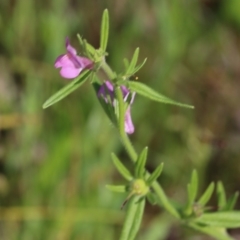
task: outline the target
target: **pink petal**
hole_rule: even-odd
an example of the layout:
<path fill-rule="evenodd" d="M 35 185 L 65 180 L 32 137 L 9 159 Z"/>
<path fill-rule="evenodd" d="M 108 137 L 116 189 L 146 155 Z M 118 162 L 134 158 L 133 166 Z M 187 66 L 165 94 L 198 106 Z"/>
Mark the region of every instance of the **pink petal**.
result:
<path fill-rule="evenodd" d="M 109 95 L 112 101 L 113 101 L 114 97 L 114 91 L 112 83 L 109 81 L 105 81 L 101 86 L 98 91 L 98 97 L 102 96 L 107 104 L 108 100 L 107 96 Z"/>
<path fill-rule="evenodd" d="M 125 118 L 125 132 L 129 134 L 132 134 L 134 131 L 134 126 L 132 122 L 130 110 L 130 107 L 128 107 L 127 111 L 126 109 Z"/>
<path fill-rule="evenodd" d="M 70 79 L 74 78 L 78 76 L 82 70 L 82 68 L 77 68 L 68 66 L 66 67 L 62 67 L 62 69 L 60 71 L 60 75 L 65 78 Z"/>
<path fill-rule="evenodd" d="M 136 92 L 133 92 L 132 95 L 130 102 L 130 104 L 132 104 L 135 98 Z"/>
<path fill-rule="evenodd" d="M 92 68 L 93 64 L 93 62 L 89 59 L 84 57 L 76 56 L 75 57 L 76 61 L 78 61 L 78 62 L 82 68 Z"/>
<path fill-rule="evenodd" d="M 64 55 L 60 55 L 55 61 L 55 65 L 53 65 L 57 68 L 64 67 L 71 67 L 75 68 L 73 67 L 77 68 L 76 67 L 74 63 L 70 57 L 69 55 L 65 54 Z"/>
<path fill-rule="evenodd" d="M 121 88 L 124 99 L 126 96 L 126 99 L 127 99 L 126 95 L 127 97 L 130 91 L 126 88 L 128 87 L 122 85 Z M 126 101 L 126 100 L 125 100 L 125 101 Z"/>
<path fill-rule="evenodd" d="M 73 55 L 76 55 L 77 53 L 76 49 L 73 47 L 71 45 L 68 38 L 66 38 L 66 46 L 67 52 Z"/>
<path fill-rule="evenodd" d="M 107 80 L 106 82 L 105 80 L 105 84 L 109 92 L 114 92 L 114 88 L 112 83 L 111 82 Z"/>

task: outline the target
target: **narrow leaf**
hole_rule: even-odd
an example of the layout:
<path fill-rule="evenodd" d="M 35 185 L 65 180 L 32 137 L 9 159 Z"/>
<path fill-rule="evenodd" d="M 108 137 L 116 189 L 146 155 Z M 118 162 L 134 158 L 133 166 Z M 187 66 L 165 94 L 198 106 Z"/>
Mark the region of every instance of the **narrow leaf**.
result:
<path fill-rule="evenodd" d="M 147 195 L 147 200 L 148 200 L 150 204 L 155 205 L 156 205 L 157 202 L 156 197 L 154 194 L 155 193 L 149 192 Z"/>
<path fill-rule="evenodd" d="M 233 210 L 236 204 L 237 200 L 239 196 L 239 192 L 235 192 L 233 196 L 229 199 L 224 210 L 231 211 L 229 210 Z"/>
<path fill-rule="evenodd" d="M 80 34 L 77 34 L 77 37 L 80 45 L 82 49 L 83 55 L 84 55 L 92 59 L 93 58 L 94 58 L 96 52 L 95 48 L 84 39 L 82 38 Z"/>
<path fill-rule="evenodd" d="M 139 52 L 139 48 L 136 48 L 136 49 L 134 53 L 128 69 L 126 73 L 127 74 L 131 72 L 132 72 L 136 65 L 138 60 Z"/>
<path fill-rule="evenodd" d="M 198 231 L 206 234 L 215 238 L 215 239 L 222 240 L 233 240 L 227 233 L 225 229 L 221 228 L 219 228 L 211 226 L 206 226 L 204 225 L 191 222 L 187 225 L 194 229 Z"/>
<path fill-rule="evenodd" d="M 64 98 L 81 86 L 88 78 L 92 71 L 86 70 L 79 76 L 76 79 L 72 81 L 67 85 L 52 96 L 43 104 L 43 107 L 44 109 L 56 103 Z"/>
<path fill-rule="evenodd" d="M 209 225 L 210 226 L 226 228 L 236 228 L 240 227 L 240 211 L 228 211 L 224 212 L 206 213 L 200 217 L 196 219 L 196 222 L 203 224 Z"/>
<path fill-rule="evenodd" d="M 184 213 L 188 216 L 192 214 L 193 210 L 193 203 L 191 195 L 191 184 L 188 184 L 187 186 L 188 200 L 187 205 L 184 211 Z"/>
<path fill-rule="evenodd" d="M 131 174 L 126 167 L 125 167 L 114 153 L 112 153 L 111 156 L 114 163 L 114 164 L 118 170 L 119 172 L 126 180 L 131 181 L 133 178 Z"/>
<path fill-rule="evenodd" d="M 201 206 L 205 206 L 210 199 L 214 190 L 215 185 L 213 181 L 211 184 L 210 182 L 210 184 L 201 197 L 198 201 L 198 202 Z"/>
<path fill-rule="evenodd" d="M 194 202 L 197 194 L 198 188 L 198 178 L 197 171 L 195 170 L 193 170 L 191 180 L 190 186 L 191 186 L 190 193 L 190 197 L 191 199 L 190 198 L 192 205 Z"/>
<path fill-rule="evenodd" d="M 140 154 L 137 160 L 135 168 L 135 178 L 143 178 L 144 174 L 146 161 L 148 152 L 148 147 L 145 147 Z"/>
<path fill-rule="evenodd" d="M 118 122 L 116 118 L 115 112 L 114 111 L 114 107 L 110 104 L 106 103 L 105 99 L 99 96 L 98 95 L 99 90 L 101 86 L 101 85 L 96 82 L 92 83 L 94 89 L 96 93 L 96 96 L 98 96 L 98 99 L 103 109 L 107 115 L 111 122 L 112 124 L 113 122 L 114 126 L 117 126 Z M 97 77 L 96 80 L 98 80 Z M 112 101 L 107 101 L 110 102 Z M 107 97 L 108 99 L 108 96 Z"/>
<path fill-rule="evenodd" d="M 83 45 L 85 50 L 85 54 L 90 58 L 94 58 L 94 57 L 96 53 L 96 52 L 95 48 L 84 39 L 83 41 Z"/>
<path fill-rule="evenodd" d="M 217 185 L 217 189 L 218 203 L 218 208 L 221 210 L 225 208 L 226 204 L 227 203 L 225 190 L 223 185 L 221 181 L 218 181 Z"/>
<path fill-rule="evenodd" d="M 162 162 L 154 171 L 147 180 L 146 183 L 149 187 L 156 179 L 157 181 L 157 179 L 160 175 L 162 171 L 163 167 L 164 164 Z"/>
<path fill-rule="evenodd" d="M 83 40 L 80 34 L 77 34 L 77 37 L 79 41 L 80 46 L 83 47 L 83 43 L 84 45 Z"/>
<path fill-rule="evenodd" d="M 100 48 L 105 52 L 107 46 L 109 31 L 109 16 L 108 11 L 106 8 L 103 13 L 101 25 L 101 33 L 100 44 Z"/>
<path fill-rule="evenodd" d="M 129 239 L 129 235 L 133 226 L 133 224 L 135 220 L 135 216 L 136 212 L 138 209 L 139 200 L 139 196 L 132 196 L 129 200 L 127 210 L 125 219 L 124 223 L 119 240 L 127 240 Z"/>
<path fill-rule="evenodd" d="M 132 75 L 139 71 L 144 65 L 146 63 L 147 59 L 146 57 L 143 62 L 136 67 L 130 72 L 127 74 L 131 76 Z"/>
<path fill-rule="evenodd" d="M 188 202 L 185 212 L 186 215 L 191 215 L 193 210 L 193 205 L 197 194 L 198 186 L 198 178 L 196 170 L 193 170 L 190 183 L 187 186 L 188 198 Z"/>
<path fill-rule="evenodd" d="M 169 200 L 161 186 L 156 182 L 153 182 L 152 184 L 152 188 L 153 188 L 156 195 L 156 200 L 158 201 L 159 205 L 164 207 L 168 212 L 178 219 L 182 218 L 181 217 L 178 211 L 172 204 L 170 200 Z M 146 175 L 148 176 L 149 174 L 147 173 Z"/>
<path fill-rule="evenodd" d="M 141 199 L 137 204 L 138 204 L 136 213 L 135 214 L 134 221 L 133 221 L 131 229 L 129 235 L 128 240 L 134 240 L 139 230 L 141 224 L 144 211 L 145 203 L 145 198 Z"/>
<path fill-rule="evenodd" d="M 106 185 L 106 188 L 111 191 L 116 192 L 122 192 L 120 193 L 125 192 L 126 192 L 126 186 L 124 185 Z"/>
<path fill-rule="evenodd" d="M 129 67 L 129 62 L 127 58 L 124 58 L 123 61 L 125 69 L 126 72 Z"/>
<path fill-rule="evenodd" d="M 139 94 L 152 100 L 155 101 L 167 104 L 171 104 L 183 107 L 190 108 L 195 108 L 192 106 L 187 104 L 183 104 L 175 101 L 157 92 L 146 85 L 142 83 L 133 81 L 123 81 L 121 82 L 124 86 L 125 84 L 131 91 L 136 92 Z"/>

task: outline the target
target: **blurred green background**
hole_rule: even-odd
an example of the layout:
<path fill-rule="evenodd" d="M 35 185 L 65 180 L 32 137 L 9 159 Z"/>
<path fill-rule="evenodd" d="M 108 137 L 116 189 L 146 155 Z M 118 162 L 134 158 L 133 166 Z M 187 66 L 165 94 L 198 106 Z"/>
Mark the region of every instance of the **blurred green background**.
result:
<path fill-rule="evenodd" d="M 70 239 L 91 240 L 100 239 L 109 240 L 118 239 L 125 213 L 119 209 L 126 196 L 109 192 L 104 185 L 125 183 L 114 168 L 109 155 L 114 151 L 130 168 L 132 167 L 115 130 L 102 110 L 93 90 L 89 82 L 62 101 L 46 110 L 41 109 L 43 102 L 68 82 L 60 77 L 59 72 L 53 65 L 56 57 L 65 52 L 65 36 L 69 37 L 73 46 L 78 47 L 76 35 L 78 32 L 95 47 L 99 47 L 99 33 L 101 16 L 104 9 L 108 7 L 110 14 L 110 36 L 108 48 L 109 55 L 108 62 L 117 71 L 121 71 L 124 57 L 130 57 L 136 47 L 140 47 L 140 59 L 149 58 L 146 64 L 138 74 L 139 81 L 143 82 L 160 92 L 176 100 L 195 105 L 195 110 L 191 110 L 155 103 L 137 96 L 132 109 L 132 116 L 136 129 L 131 138 L 138 151 L 148 144 L 150 150 L 147 168 L 151 171 L 161 162 L 165 163 L 164 171 L 159 180 L 169 197 L 179 203 L 184 204 L 186 199 L 186 185 L 194 168 L 198 169 L 202 191 L 212 181 L 222 180 L 229 196 L 240 189 L 240 15 L 240 0 L 198 0 L 191 1 L 183 0 L 118 0 L 114 1 L 108 0 L 67 0 L 0 0 L 0 240 L 20 239 L 27 240 L 53 239 L 60 240 Z M 147 205 L 138 240 L 212 239 L 181 226 L 156 206 Z M 239 240 L 239 230 L 230 232 Z M 217 199 L 213 198 L 210 205 L 214 208 Z"/>

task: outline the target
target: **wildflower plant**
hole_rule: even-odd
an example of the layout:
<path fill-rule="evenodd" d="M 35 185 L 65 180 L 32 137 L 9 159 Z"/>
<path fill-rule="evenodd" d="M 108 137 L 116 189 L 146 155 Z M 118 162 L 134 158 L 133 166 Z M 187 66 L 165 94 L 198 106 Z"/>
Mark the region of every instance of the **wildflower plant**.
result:
<path fill-rule="evenodd" d="M 134 133 L 135 129 L 131 114 L 131 105 L 134 104 L 135 95 L 139 95 L 160 103 L 176 105 L 182 107 L 193 109 L 194 107 L 190 105 L 177 102 L 157 92 L 148 86 L 132 77 L 144 66 L 146 59 L 138 65 L 139 48 L 136 49 L 131 60 L 124 59 L 124 69 L 121 73 L 117 73 L 106 63 L 109 26 L 109 19 L 108 10 L 104 10 L 101 26 L 100 48 L 96 49 L 78 34 L 77 36 L 81 49 L 80 54 L 71 46 L 68 37 L 66 40 L 66 53 L 58 57 L 55 62 L 55 67 L 60 69 L 60 74 L 63 78 L 72 79 L 67 85 L 52 96 L 44 103 L 43 108 L 47 108 L 61 100 L 77 89 L 88 80 L 91 83 L 95 90 L 102 107 L 112 123 L 117 128 L 123 144 L 133 165 L 134 172 L 132 172 L 124 166 L 121 160 L 113 153 L 111 156 L 114 164 L 119 172 L 127 182 L 125 185 L 107 185 L 108 189 L 115 192 L 120 192 L 126 195 L 126 199 L 123 203 L 122 208 L 126 203 L 126 214 L 125 219 L 120 237 L 120 240 L 131 240 L 135 239 L 139 230 L 144 212 L 145 203 L 147 200 L 151 204 L 155 204 L 165 210 L 183 224 L 189 227 L 213 237 L 217 239 L 226 240 L 232 239 L 227 232 L 227 228 L 235 228 L 240 227 L 240 211 L 233 210 L 239 194 L 235 193 L 231 198 L 227 200 L 223 184 L 218 181 L 216 189 L 218 201 L 218 207 L 216 211 L 207 205 L 215 189 L 215 184 L 211 183 L 202 195 L 198 198 L 198 175 L 196 170 L 192 171 L 192 176 L 190 182 L 187 186 L 187 194 L 188 198 L 187 203 L 179 207 L 179 204 L 173 204 L 166 194 L 158 180 L 163 170 L 163 163 L 160 163 L 158 167 L 151 173 L 146 170 L 145 166 L 148 154 L 148 147 L 143 148 L 142 152 L 138 154 L 129 139 L 128 135 Z M 107 79 L 100 79 L 98 71 L 104 71 Z"/>

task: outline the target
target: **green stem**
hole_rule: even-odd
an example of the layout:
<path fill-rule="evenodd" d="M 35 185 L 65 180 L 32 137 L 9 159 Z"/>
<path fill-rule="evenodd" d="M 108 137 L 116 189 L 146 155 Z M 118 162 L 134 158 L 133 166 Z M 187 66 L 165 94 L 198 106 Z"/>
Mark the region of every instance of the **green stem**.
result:
<path fill-rule="evenodd" d="M 139 203 L 138 204 L 139 196 L 133 196 L 129 201 L 127 210 L 125 219 L 123 228 L 121 233 L 120 240 L 129 240 L 129 235 L 131 231 L 133 225 L 136 218 L 135 216 L 137 212 Z"/>
<path fill-rule="evenodd" d="M 132 161 L 135 162 L 137 161 L 137 154 L 126 133 L 124 127 L 124 123 L 125 111 L 123 98 L 121 90 L 118 86 L 115 91 L 116 92 L 116 96 L 119 104 L 119 110 L 118 125 L 121 139 Z M 177 218 L 181 218 L 179 214 L 173 206 L 171 205 L 160 184 L 155 181 L 152 185 L 153 188 L 158 198 L 159 204 L 160 204 L 170 213 Z M 150 175 L 149 172 L 148 174 L 147 172 L 147 179 Z"/>
<path fill-rule="evenodd" d="M 125 109 L 122 92 L 120 88 L 121 87 L 116 87 L 115 91 L 118 102 L 119 111 L 118 121 L 118 125 L 120 136 L 124 146 L 133 162 L 135 162 L 137 159 L 137 154 L 130 141 L 125 131 L 125 125 L 124 127 L 125 119 Z"/>
<path fill-rule="evenodd" d="M 115 91 L 116 93 L 117 100 L 119 104 L 119 122 L 118 126 L 120 135 L 122 142 L 130 157 L 132 161 L 132 162 L 136 162 L 137 160 L 138 155 L 130 141 L 127 134 L 126 133 L 124 127 L 124 120 L 125 114 L 124 103 L 122 94 L 121 89 L 117 87 Z M 180 215 L 176 210 L 171 204 L 163 190 L 159 183 L 155 181 L 152 185 L 152 187 L 154 190 L 158 199 L 159 204 L 163 206 L 170 214 L 179 219 L 180 219 Z M 108 63 L 104 62 L 101 64 L 102 68 L 111 80 L 117 76 L 115 74 L 107 64 Z M 151 174 L 147 173 L 147 177 Z"/>
<path fill-rule="evenodd" d="M 105 61 L 106 60 L 102 61 L 101 66 L 101 67 L 107 75 L 109 79 L 113 80 L 114 79 L 116 78 L 116 75 Z"/>

